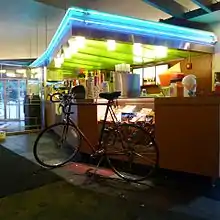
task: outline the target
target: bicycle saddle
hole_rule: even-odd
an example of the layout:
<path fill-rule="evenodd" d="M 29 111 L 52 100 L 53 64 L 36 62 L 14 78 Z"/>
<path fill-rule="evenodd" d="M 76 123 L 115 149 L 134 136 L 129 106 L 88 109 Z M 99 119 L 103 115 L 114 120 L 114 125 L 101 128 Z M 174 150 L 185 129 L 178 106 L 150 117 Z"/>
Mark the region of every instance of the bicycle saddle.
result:
<path fill-rule="evenodd" d="M 117 92 L 113 92 L 109 93 L 111 92 L 104 93 L 100 93 L 99 96 L 101 98 L 103 98 L 109 100 L 109 101 L 112 100 L 117 99 L 120 95 L 121 97 L 121 91 L 115 91 Z"/>

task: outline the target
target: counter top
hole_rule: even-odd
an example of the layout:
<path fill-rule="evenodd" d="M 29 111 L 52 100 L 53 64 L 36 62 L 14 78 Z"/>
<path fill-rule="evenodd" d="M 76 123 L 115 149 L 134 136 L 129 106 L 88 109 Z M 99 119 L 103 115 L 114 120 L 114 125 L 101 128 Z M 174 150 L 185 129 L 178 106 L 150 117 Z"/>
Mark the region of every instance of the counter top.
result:
<path fill-rule="evenodd" d="M 166 105 L 216 105 L 220 104 L 220 96 L 203 96 L 205 97 L 199 96 L 201 97 L 173 97 L 155 98 L 155 104 Z"/>

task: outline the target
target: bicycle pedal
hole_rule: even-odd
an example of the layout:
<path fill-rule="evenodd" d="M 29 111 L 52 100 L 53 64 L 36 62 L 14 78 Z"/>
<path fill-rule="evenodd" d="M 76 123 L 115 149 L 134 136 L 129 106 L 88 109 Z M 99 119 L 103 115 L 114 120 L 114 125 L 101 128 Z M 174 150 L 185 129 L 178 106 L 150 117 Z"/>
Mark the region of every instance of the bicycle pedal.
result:
<path fill-rule="evenodd" d="M 85 174 L 90 177 L 90 176 L 94 175 L 94 170 L 96 169 L 90 168 L 87 170 L 86 170 Z"/>
<path fill-rule="evenodd" d="M 90 155 L 92 158 L 96 158 L 103 155 L 105 151 L 103 150 L 105 149 L 101 149 L 99 150 L 95 151 L 97 152 L 93 152 L 95 153 Z"/>

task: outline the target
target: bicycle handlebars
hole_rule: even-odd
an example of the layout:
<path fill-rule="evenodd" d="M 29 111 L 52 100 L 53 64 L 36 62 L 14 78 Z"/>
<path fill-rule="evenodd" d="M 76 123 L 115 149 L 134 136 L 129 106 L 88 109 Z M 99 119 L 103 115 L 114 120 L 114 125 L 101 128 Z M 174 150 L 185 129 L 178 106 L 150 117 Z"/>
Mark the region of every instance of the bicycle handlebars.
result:
<path fill-rule="evenodd" d="M 71 106 L 74 105 L 78 105 L 79 103 L 75 102 L 74 103 L 75 98 L 75 94 L 69 94 L 55 93 L 51 95 L 50 96 L 50 101 L 54 103 L 60 103 L 60 106 L 58 107 L 62 107 L 62 110 L 64 114 L 73 114 L 73 112 L 70 112 Z M 80 101 L 80 105 L 106 105 L 110 104 L 111 105 L 118 106 L 118 103 L 116 99 L 113 103 L 113 101 L 109 101 L 106 103 L 89 103 L 81 102 Z M 58 99 L 54 100 L 53 98 L 56 96 L 58 96 Z M 65 110 L 68 108 L 68 111 Z"/>
<path fill-rule="evenodd" d="M 49 94 L 50 97 L 50 101 L 54 103 L 60 102 L 62 100 L 53 100 L 53 97 L 58 96 L 60 97 L 62 94 L 60 93 L 53 93 L 55 94 L 50 95 L 52 94 Z"/>
<path fill-rule="evenodd" d="M 50 101 L 54 103 L 60 103 L 59 107 L 63 108 L 62 109 L 62 111 L 65 115 L 68 114 L 72 114 L 75 112 L 70 112 L 71 106 L 71 104 L 74 98 L 74 95 L 72 94 L 65 94 L 59 93 L 55 93 L 51 95 L 49 95 L 50 97 Z M 57 100 L 52 99 L 56 96 L 57 96 L 60 98 Z M 68 108 L 68 111 L 65 110 Z"/>

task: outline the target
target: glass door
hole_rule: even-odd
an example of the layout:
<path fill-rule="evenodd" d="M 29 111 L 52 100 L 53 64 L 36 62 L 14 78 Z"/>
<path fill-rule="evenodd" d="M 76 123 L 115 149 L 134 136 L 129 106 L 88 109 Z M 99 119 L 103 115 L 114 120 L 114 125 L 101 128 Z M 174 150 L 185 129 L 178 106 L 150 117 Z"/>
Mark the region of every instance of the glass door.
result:
<path fill-rule="evenodd" d="M 22 80 L 24 79 L 20 80 L 19 81 L 19 107 L 20 105 L 19 110 L 20 108 L 19 115 L 19 120 L 23 120 L 25 119 L 24 112 L 24 100 L 27 93 L 27 80 Z"/>
<path fill-rule="evenodd" d="M 0 81 L 0 120 L 4 120 L 5 118 L 5 108 L 4 93 L 4 83 L 1 79 Z"/>
<path fill-rule="evenodd" d="M 4 89 L 5 94 L 5 98 L 6 112 L 5 119 L 8 120 L 19 120 L 20 118 L 20 102 L 19 95 L 20 97 L 19 91 L 20 87 L 19 82 L 19 80 L 15 79 L 5 79 L 5 91 Z"/>
<path fill-rule="evenodd" d="M 24 98 L 26 94 L 26 80 L 22 79 L 1 79 L 0 82 L 0 120 L 11 121 L 13 120 L 18 121 L 24 120 L 24 107 L 23 102 L 24 104 Z"/>

